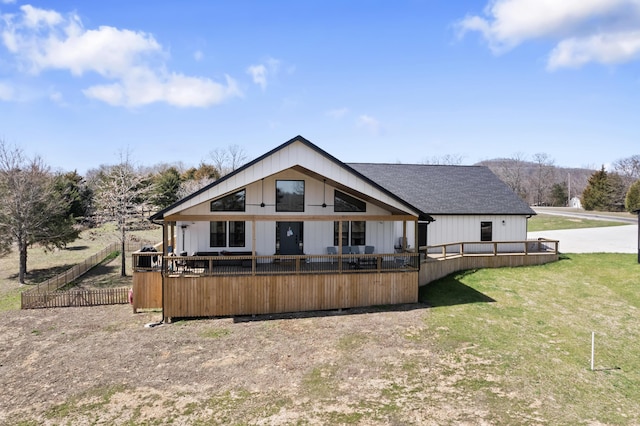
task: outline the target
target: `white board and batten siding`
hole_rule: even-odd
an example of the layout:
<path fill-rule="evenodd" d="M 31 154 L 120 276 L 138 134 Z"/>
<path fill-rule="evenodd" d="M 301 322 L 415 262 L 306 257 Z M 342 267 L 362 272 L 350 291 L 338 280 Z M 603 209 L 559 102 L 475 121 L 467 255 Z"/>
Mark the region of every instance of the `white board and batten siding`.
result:
<path fill-rule="evenodd" d="M 265 203 L 273 204 L 275 193 L 267 189 L 267 183 L 273 183 L 276 174 L 285 173 L 295 166 L 300 166 L 313 171 L 327 178 L 401 210 L 406 210 L 406 206 L 363 179 L 301 142 L 297 141 L 264 158 L 251 166 L 223 180 L 216 185 L 178 206 L 174 209 L 166 212 L 165 216 L 181 213 L 185 213 L 186 209 L 192 208 L 244 187 L 253 187 L 254 191 L 260 191 L 260 180 L 265 178 L 265 197 L 270 196 L 271 200 L 266 199 Z M 251 194 L 247 193 L 247 204 L 256 201 L 260 204 L 261 192 L 255 192 Z M 322 194 L 322 181 L 315 181 L 315 187 L 320 189 L 320 197 Z M 305 179 L 312 183 L 307 175 Z M 255 214 L 257 210 L 249 213 Z M 273 188 L 273 184 L 269 186 Z"/>
<path fill-rule="evenodd" d="M 239 217 L 261 215 L 278 215 L 275 206 L 275 180 L 305 180 L 305 211 L 294 214 L 301 217 L 327 215 L 333 215 L 334 187 L 295 170 L 288 169 L 244 186 L 236 187 L 231 192 L 244 188 L 246 192 L 246 212 L 233 212 Z M 191 222 L 192 221 L 177 222 L 177 246 L 182 250 L 192 253 L 200 251 L 215 251 L 221 248 L 210 248 L 210 228 L 209 221 Z M 334 245 L 333 237 L 334 230 L 332 221 L 305 221 L 304 226 L 304 252 L 310 254 L 326 254 L 326 247 Z M 402 228 L 402 223 L 387 221 L 368 221 L 366 227 L 367 245 L 373 245 L 378 253 L 385 252 L 393 252 L 394 235 Z M 254 224 L 256 225 L 256 255 L 273 255 L 275 251 L 276 230 L 274 221 L 258 221 Z M 224 212 L 216 213 L 210 211 L 210 198 L 205 201 L 181 211 L 185 215 L 210 216 L 212 222 L 218 214 L 226 215 Z M 228 248 L 228 250 L 252 251 L 253 231 L 253 222 L 247 222 L 245 228 L 245 248 Z M 389 211 L 368 202 L 365 215 L 392 215 Z M 181 228 L 182 224 L 188 226 L 183 245 Z M 262 202 L 266 203 L 264 207 L 259 206 Z M 324 201 L 328 206 L 322 207 Z"/>
<path fill-rule="evenodd" d="M 492 222 L 492 241 L 524 241 L 527 237 L 527 218 L 523 215 L 432 215 L 436 221 L 428 225 L 428 232 L 427 237 L 428 245 L 435 245 L 459 242 L 472 242 L 481 240 L 481 222 Z M 516 251 L 522 249 L 522 244 L 512 245 L 504 244 L 499 246 L 499 251 Z M 485 246 L 483 251 L 490 251 L 491 247 Z"/>

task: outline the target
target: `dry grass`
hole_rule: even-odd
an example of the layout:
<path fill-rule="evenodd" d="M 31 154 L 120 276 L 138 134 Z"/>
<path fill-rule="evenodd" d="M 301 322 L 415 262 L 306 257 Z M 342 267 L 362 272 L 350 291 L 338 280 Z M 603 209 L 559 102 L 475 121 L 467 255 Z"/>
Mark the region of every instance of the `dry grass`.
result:
<path fill-rule="evenodd" d="M 207 424 L 318 425 L 323 424 L 402 425 L 480 424 L 503 425 L 587 424 L 598 425 L 640 424 L 640 362 L 637 355 L 640 351 L 640 297 L 637 292 L 640 270 L 634 255 L 566 255 L 561 261 L 543 266 L 473 271 L 456 274 L 421 289 L 421 304 L 298 314 L 192 320 L 146 329 L 143 324 L 160 319 L 160 313 L 150 312 L 134 315 L 128 306 L 0 312 L 0 424 L 110 424 L 203 425 Z M 596 371 L 589 371 L 590 331 L 597 331 Z"/>
<path fill-rule="evenodd" d="M 80 238 L 70 244 L 64 249 L 47 251 L 40 247 L 29 248 L 28 255 L 26 285 L 20 285 L 18 281 L 19 262 L 18 255 L 15 251 L 4 257 L 0 258 L 0 311 L 8 309 L 18 309 L 20 305 L 19 300 L 21 291 L 29 289 L 31 285 L 44 281 L 70 268 L 103 249 L 111 243 L 119 241 L 114 225 L 109 225 L 99 228 L 86 230 L 81 233 Z M 129 277 L 119 278 L 120 258 L 115 259 L 106 265 L 102 265 L 87 275 L 82 285 L 113 286 L 130 285 L 131 259 L 126 257 Z M 131 241 L 161 241 L 162 235 L 160 227 L 148 230 L 131 232 Z"/>

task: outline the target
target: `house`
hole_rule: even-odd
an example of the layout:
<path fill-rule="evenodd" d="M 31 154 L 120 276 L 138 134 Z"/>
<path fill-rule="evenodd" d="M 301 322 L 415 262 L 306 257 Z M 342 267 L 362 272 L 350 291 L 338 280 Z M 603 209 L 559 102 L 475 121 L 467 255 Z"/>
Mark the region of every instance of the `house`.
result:
<path fill-rule="evenodd" d="M 477 243 L 477 251 L 496 251 L 496 241 L 521 242 L 526 241 L 526 219 L 535 213 L 485 167 L 405 165 L 401 164 L 345 164 L 302 137 L 297 136 L 240 168 L 152 216 L 150 220 L 163 227 L 163 252 L 161 268 L 141 268 L 134 275 L 134 300 L 161 299 L 164 318 L 271 313 L 417 302 L 419 285 L 426 279 L 420 265 L 427 260 L 429 245 L 462 241 L 491 243 L 493 248 Z M 161 297 L 144 296 L 154 288 L 161 290 Z"/>
<path fill-rule="evenodd" d="M 582 209 L 582 206 L 580 198 L 576 196 L 575 196 L 570 199 L 569 207 L 578 209 Z"/>
<path fill-rule="evenodd" d="M 363 175 L 375 180 L 388 190 L 409 202 L 421 211 L 433 218 L 434 222 L 428 226 L 428 232 L 419 234 L 423 238 L 419 246 L 434 246 L 442 244 L 465 241 L 518 241 L 527 239 L 527 219 L 536 213 L 503 182 L 485 166 L 420 165 L 408 164 L 349 164 L 352 168 Z M 517 248 L 513 245 L 502 244 L 500 248 L 504 251 L 512 251 Z M 489 246 L 476 246 L 477 251 L 488 250 Z"/>

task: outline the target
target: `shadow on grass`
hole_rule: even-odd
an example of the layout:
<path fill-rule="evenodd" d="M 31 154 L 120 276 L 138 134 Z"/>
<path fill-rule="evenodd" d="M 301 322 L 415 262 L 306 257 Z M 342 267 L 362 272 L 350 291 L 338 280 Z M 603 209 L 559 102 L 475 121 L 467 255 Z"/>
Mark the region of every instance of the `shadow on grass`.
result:
<path fill-rule="evenodd" d="M 388 305 L 381 305 L 369 307 L 346 308 L 337 310 L 313 311 L 298 312 L 275 314 L 249 315 L 240 315 L 232 317 L 234 323 L 238 323 L 258 321 L 265 321 L 309 318 L 353 315 L 357 315 L 386 312 L 403 312 L 421 309 L 426 309 L 429 307 L 422 303 L 412 303 L 410 304 Z"/>
<path fill-rule="evenodd" d="M 65 250 L 70 251 L 78 251 L 85 250 L 89 249 L 89 246 L 83 245 L 80 245 L 76 246 L 69 246 L 65 247 Z"/>
<path fill-rule="evenodd" d="M 464 271 L 466 272 L 456 273 L 421 287 L 419 291 L 419 301 L 431 307 L 438 307 L 477 303 L 486 303 L 497 302 L 494 299 L 462 283 L 459 279 L 467 275 L 475 273 L 473 271 Z"/>
<path fill-rule="evenodd" d="M 26 275 L 27 285 L 33 285 L 44 282 L 48 279 L 52 278 L 61 273 L 63 273 L 68 270 L 74 266 L 74 264 L 66 264 L 49 268 L 45 268 L 28 270 Z M 17 280 L 19 276 L 18 272 L 14 274 L 10 274 L 8 278 Z"/>
<path fill-rule="evenodd" d="M 129 276 L 120 276 L 121 268 L 120 258 L 116 258 L 108 262 L 99 264 L 92 268 L 84 275 L 74 282 L 70 283 L 67 287 L 67 289 L 78 288 L 110 288 L 126 286 L 130 286 L 132 282 L 132 277 L 128 275 Z"/>

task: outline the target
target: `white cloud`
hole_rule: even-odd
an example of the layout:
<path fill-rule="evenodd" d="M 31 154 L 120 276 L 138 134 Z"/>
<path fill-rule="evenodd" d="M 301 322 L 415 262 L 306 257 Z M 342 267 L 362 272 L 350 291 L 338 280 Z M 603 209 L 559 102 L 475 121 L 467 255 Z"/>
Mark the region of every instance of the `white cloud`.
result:
<path fill-rule="evenodd" d="M 626 62 L 633 60 L 640 57 L 640 30 L 622 33 L 599 34 L 583 38 L 572 38 L 561 41 L 552 51 L 549 57 L 547 67 L 551 70 L 563 67 L 578 67 L 589 62 L 597 62 L 605 64 L 612 64 Z"/>
<path fill-rule="evenodd" d="M 58 104 L 63 104 L 64 98 L 63 100 L 63 95 L 58 91 L 54 91 L 49 94 L 49 99 L 54 102 Z"/>
<path fill-rule="evenodd" d="M 637 58 L 640 51 L 637 29 L 640 25 L 640 0 L 492 0 L 484 9 L 484 16 L 467 16 L 457 24 L 460 37 L 473 30 L 481 33 L 492 51 L 498 55 L 529 40 L 538 39 L 547 39 L 558 42 L 548 58 L 547 68 L 552 69 L 560 67 L 577 67 L 589 62 L 608 63 L 617 63 L 629 61 Z"/>
<path fill-rule="evenodd" d="M 16 0 L 0 0 L 0 3 L 7 4 L 14 4 Z"/>
<path fill-rule="evenodd" d="M 330 110 L 326 112 L 326 115 L 333 118 L 338 119 L 345 117 L 349 112 L 349 108 L 344 107 L 342 108 L 341 108 Z"/>
<path fill-rule="evenodd" d="M 260 86 L 262 90 L 265 90 L 268 84 L 268 79 L 274 78 L 278 75 L 280 68 L 280 61 L 276 59 L 272 58 L 267 58 L 264 64 L 250 65 L 247 69 L 247 73 L 251 76 L 254 83 Z"/>
<path fill-rule="evenodd" d="M 263 65 L 252 65 L 248 67 L 247 72 L 251 76 L 254 83 L 258 85 L 264 90 L 267 85 L 267 68 Z"/>
<path fill-rule="evenodd" d="M 381 133 L 381 126 L 378 120 L 368 115 L 359 115 L 357 122 L 357 126 L 364 129 L 368 130 L 371 134 L 378 135 Z"/>
<path fill-rule="evenodd" d="M 22 15 L 3 15 L 2 40 L 7 49 L 14 55 L 23 68 L 36 75 L 50 69 L 66 70 L 78 77 L 93 71 L 109 82 L 82 90 L 86 96 L 103 101 L 111 105 L 126 106 L 138 106 L 160 101 L 178 107 L 204 107 L 221 103 L 231 97 L 242 96 L 234 80 L 227 76 L 225 83 L 217 83 L 207 78 L 188 76 L 167 72 L 165 62 L 167 55 L 152 35 L 142 32 L 103 26 L 93 29 L 85 29 L 76 13 L 64 16 L 55 11 L 39 9 L 26 5 L 21 7 Z"/>
<path fill-rule="evenodd" d="M 0 101 L 10 101 L 14 99 L 14 95 L 15 95 L 13 88 L 8 84 L 1 82 L 0 83 Z"/>
<path fill-rule="evenodd" d="M 194 59 L 198 62 L 199 62 L 204 58 L 204 54 L 202 51 L 198 50 L 194 52 Z"/>
<path fill-rule="evenodd" d="M 230 77 L 226 76 L 226 84 L 221 84 L 208 79 L 196 78 L 174 73 L 160 76 L 141 70 L 116 83 L 110 84 L 93 86 L 83 91 L 87 97 L 99 100 L 114 106 L 131 106 L 136 107 L 157 102 L 165 102 L 176 107 L 205 107 L 214 104 L 218 104 L 231 97 L 236 97 L 242 95 L 235 81 Z"/>

